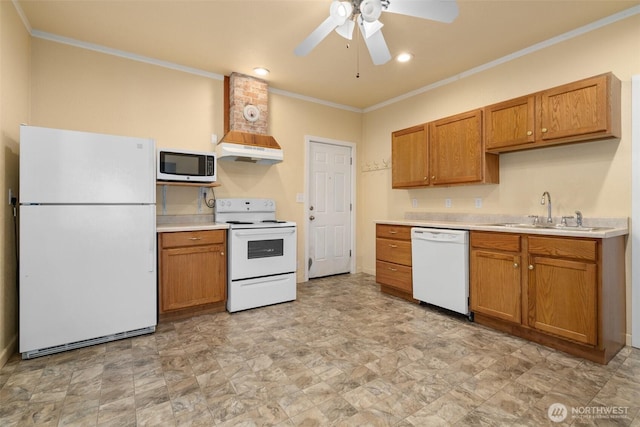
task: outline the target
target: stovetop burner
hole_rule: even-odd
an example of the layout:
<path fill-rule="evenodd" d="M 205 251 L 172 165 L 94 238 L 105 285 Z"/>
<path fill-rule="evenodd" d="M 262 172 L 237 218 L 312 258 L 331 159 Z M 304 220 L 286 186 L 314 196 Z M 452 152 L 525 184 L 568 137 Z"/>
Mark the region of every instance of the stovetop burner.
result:
<path fill-rule="evenodd" d="M 231 220 L 229 221 L 225 221 L 229 224 L 254 224 L 254 222 L 245 221 Z"/>
<path fill-rule="evenodd" d="M 288 221 L 278 220 L 264 220 L 260 222 L 264 223 L 285 223 Z"/>

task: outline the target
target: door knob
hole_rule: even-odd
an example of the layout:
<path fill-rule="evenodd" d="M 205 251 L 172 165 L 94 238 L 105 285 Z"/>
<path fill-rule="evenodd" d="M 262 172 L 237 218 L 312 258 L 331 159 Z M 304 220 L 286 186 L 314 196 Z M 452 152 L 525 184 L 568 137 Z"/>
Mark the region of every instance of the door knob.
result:
<path fill-rule="evenodd" d="M 315 221 L 315 215 L 314 217 L 313 215 L 309 217 L 309 220 L 313 221 L 314 219 Z"/>

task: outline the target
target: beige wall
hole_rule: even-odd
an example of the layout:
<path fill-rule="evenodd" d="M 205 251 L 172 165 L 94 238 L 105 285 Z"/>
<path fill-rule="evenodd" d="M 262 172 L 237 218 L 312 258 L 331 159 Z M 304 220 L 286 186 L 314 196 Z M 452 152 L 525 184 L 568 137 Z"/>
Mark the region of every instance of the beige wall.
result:
<path fill-rule="evenodd" d="M 18 194 L 18 156 L 19 124 L 28 121 L 29 101 L 29 62 L 30 38 L 14 8 L 10 2 L 0 1 L 0 8 L 0 166 L 0 239 L 0 258 L 2 262 L 0 266 L 0 368 L 17 348 L 17 309 L 18 305 L 16 287 L 16 265 L 13 209 L 8 203 L 8 192 L 9 188 Z"/>
<path fill-rule="evenodd" d="M 391 170 L 362 173 L 359 189 L 363 200 L 359 208 L 363 215 L 358 231 L 358 245 L 364 257 L 360 265 L 365 272 L 375 273 L 375 259 L 374 220 L 402 218 L 406 211 L 545 214 L 545 206 L 539 205 L 543 191 L 549 191 L 553 199 L 554 215 L 571 215 L 578 208 L 586 217 L 631 217 L 631 121 L 630 102 L 631 76 L 640 72 L 640 16 L 636 15 L 619 22 L 506 63 L 396 104 L 365 114 L 363 141 L 360 145 L 360 164 L 390 157 L 390 133 L 395 130 L 426 122 L 598 74 L 611 71 L 622 81 L 622 139 L 595 142 L 500 155 L 500 185 L 494 185 L 406 190 L 391 190 Z M 630 301 L 631 277 L 627 273 L 627 319 L 631 319 Z M 477 196 L 483 199 L 482 209 L 476 209 L 473 202 Z M 444 209 L 444 198 L 452 198 L 452 208 Z M 412 209 L 411 201 L 418 199 L 418 209 Z M 626 269 L 630 271 L 629 248 Z"/>

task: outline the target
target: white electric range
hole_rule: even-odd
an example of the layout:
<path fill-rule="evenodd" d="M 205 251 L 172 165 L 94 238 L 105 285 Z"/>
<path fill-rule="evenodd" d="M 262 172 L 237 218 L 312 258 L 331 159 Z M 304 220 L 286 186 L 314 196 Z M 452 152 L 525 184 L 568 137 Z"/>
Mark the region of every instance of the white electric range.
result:
<path fill-rule="evenodd" d="M 276 220 L 276 204 L 274 200 L 253 198 L 249 199 L 228 198 L 215 200 L 215 221 L 229 224 L 227 310 L 233 312 L 289 301 L 296 300 L 296 269 L 297 227 L 295 222 Z"/>

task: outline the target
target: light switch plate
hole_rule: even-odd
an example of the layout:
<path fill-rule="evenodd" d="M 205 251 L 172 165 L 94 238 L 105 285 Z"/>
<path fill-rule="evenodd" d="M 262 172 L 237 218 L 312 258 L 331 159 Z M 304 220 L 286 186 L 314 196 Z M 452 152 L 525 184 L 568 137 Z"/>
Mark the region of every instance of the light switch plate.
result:
<path fill-rule="evenodd" d="M 296 202 L 299 203 L 304 203 L 304 194 L 302 193 L 297 193 L 296 196 Z"/>

